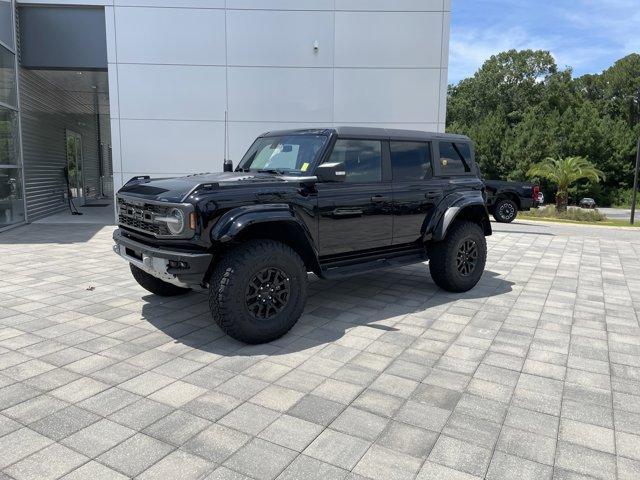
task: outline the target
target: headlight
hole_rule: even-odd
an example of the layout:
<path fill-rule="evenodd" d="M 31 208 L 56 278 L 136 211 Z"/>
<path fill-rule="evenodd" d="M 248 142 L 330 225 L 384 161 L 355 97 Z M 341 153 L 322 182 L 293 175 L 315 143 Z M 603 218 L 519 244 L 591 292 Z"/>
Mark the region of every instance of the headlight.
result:
<path fill-rule="evenodd" d="M 184 232 L 185 226 L 185 217 L 183 211 L 177 208 L 174 208 L 169 211 L 167 216 L 163 217 L 157 218 L 158 221 L 162 221 L 166 223 L 167 228 L 172 235 L 179 235 Z"/>

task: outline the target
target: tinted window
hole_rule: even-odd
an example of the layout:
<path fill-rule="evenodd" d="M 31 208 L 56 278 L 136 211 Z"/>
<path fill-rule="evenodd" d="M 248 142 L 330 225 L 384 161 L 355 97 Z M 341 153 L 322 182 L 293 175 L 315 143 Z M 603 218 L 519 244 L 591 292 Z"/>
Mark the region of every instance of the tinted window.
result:
<path fill-rule="evenodd" d="M 13 8 L 11 0 L 0 0 L 0 40 L 13 49 L 14 48 L 13 27 Z"/>
<path fill-rule="evenodd" d="M 336 143 L 329 162 L 342 162 L 345 166 L 346 176 L 345 181 L 353 183 L 370 182 L 379 182 L 382 178 L 382 150 L 380 141 L 361 140 L 339 139 Z"/>
<path fill-rule="evenodd" d="M 470 172 L 470 168 L 463 158 L 457 146 L 449 142 L 442 142 L 439 144 L 440 150 L 440 164 L 442 175 L 456 175 Z"/>
<path fill-rule="evenodd" d="M 0 47 L 0 102 L 13 106 L 16 106 L 16 82 L 15 59 L 15 55 L 1 45 Z"/>
<path fill-rule="evenodd" d="M 391 149 L 391 158 L 393 173 L 393 180 L 397 182 L 422 180 L 431 178 L 432 174 L 431 155 L 431 151 L 430 144 L 425 142 L 401 142 L 393 141 L 390 143 Z"/>

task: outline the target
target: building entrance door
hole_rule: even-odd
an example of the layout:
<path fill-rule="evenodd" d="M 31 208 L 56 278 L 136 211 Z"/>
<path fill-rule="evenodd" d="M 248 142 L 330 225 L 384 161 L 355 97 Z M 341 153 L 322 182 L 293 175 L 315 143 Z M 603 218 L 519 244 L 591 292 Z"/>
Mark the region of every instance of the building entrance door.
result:
<path fill-rule="evenodd" d="M 72 199 L 77 207 L 84 205 L 85 199 L 84 177 L 83 166 L 82 143 L 82 136 L 78 133 L 68 130 L 66 132 L 66 143 L 67 161 L 69 188 Z"/>

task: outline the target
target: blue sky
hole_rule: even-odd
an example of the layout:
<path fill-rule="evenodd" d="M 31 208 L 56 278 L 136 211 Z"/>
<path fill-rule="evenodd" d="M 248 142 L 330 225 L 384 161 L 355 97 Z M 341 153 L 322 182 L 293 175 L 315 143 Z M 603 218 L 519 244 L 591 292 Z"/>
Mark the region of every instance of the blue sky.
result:
<path fill-rule="evenodd" d="M 586 73 L 598 73 L 612 64 L 616 60 L 632 52 L 640 52 L 640 0 L 453 0 L 450 51 L 449 83 L 454 83 L 474 73 L 490 55 L 512 48 L 521 49 L 528 48 L 550 50 L 561 68 L 571 66 L 576 76 Z"/>

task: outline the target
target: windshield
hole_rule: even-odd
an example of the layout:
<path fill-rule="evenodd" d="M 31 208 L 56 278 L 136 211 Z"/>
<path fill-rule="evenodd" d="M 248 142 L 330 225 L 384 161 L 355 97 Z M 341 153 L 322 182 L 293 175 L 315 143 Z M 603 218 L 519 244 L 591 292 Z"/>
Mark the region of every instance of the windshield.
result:
<path fill-rule="evenodd" d="M 323 135 L 284 135 L 258 138 L 245 154 L 238 167 L 239 171 L 263 171 L 271 173 L 296 174 L 303 174 L 310 171 L 315 160 L 329 138 Z"/>

